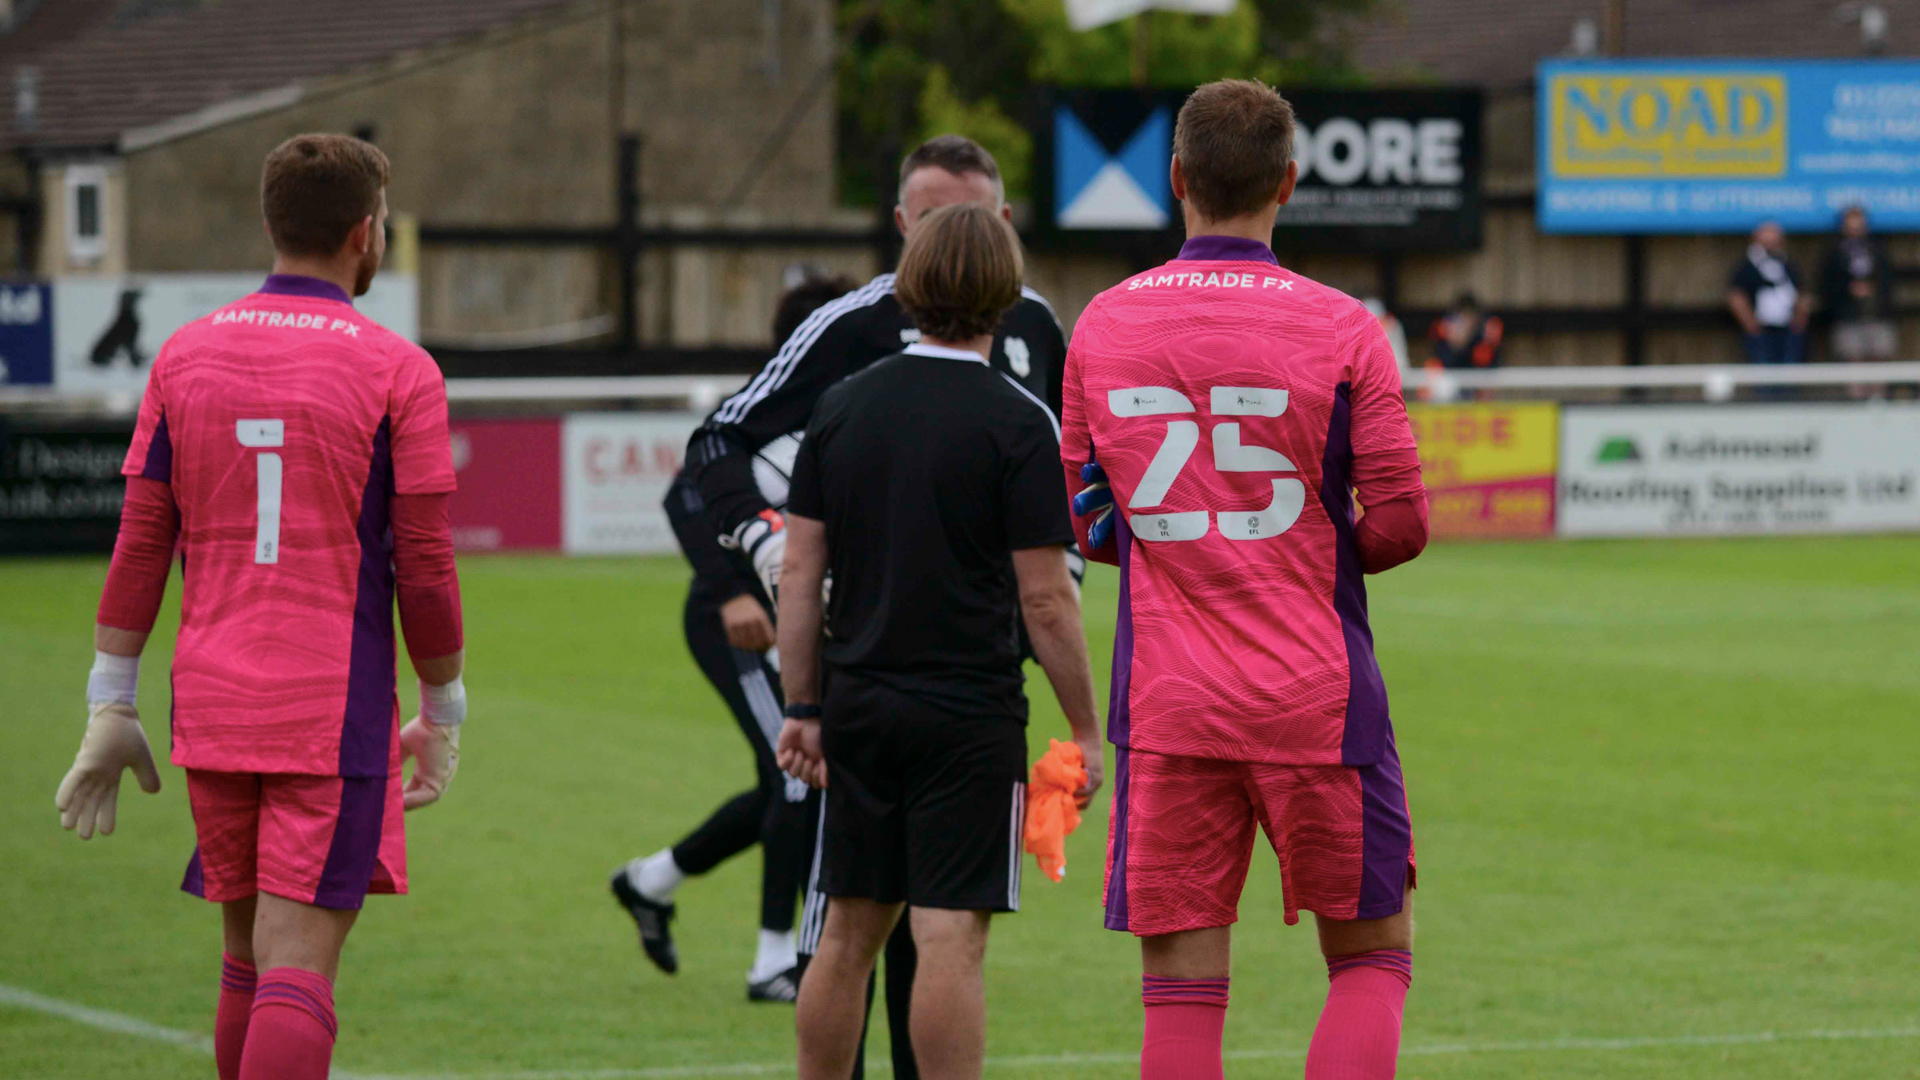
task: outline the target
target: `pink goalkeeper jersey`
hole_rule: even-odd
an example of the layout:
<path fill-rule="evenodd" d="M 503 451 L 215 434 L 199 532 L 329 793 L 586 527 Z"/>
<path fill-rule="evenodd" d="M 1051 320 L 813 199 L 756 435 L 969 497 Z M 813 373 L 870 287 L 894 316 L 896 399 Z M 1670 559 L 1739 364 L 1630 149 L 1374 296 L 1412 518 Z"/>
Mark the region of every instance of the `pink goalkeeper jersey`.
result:
<path fill-rule="evenodd" d="M 1393 355 L 1378 324 L 1358 301 L 1280 267 L 1265 244 L 1204 235 L 1187 241 L 1176 261 L 1128 280 L 1094 299 L 1075 326 L 1064 373 L 1062 458 L 1076 490 L 1080 465 L 1097 457 L 1115 494 L 1121 590 L 1108 735 L 1118 745 L 1156 753 L 1286 764 L 1372 764 L 1392 737 L 1383 682 L 1374 657 L 1354 528 L 1352 489 L 1357 483 L 1365 506 L 1419 494 L 1417 469 L 1386 466 L 1410 461 L 1414 444 Z"/>
<path fill-rule="evenodd" d="M 184 584 L 181 624 L 173 664 L 172 762 L 193 769 L 370 777 L 386 775 L 397 735 L 396 664 L 390 497 L 454 490 L 444 380 L 426 352 L 357 313 L 338 286 L 311 278 L 274 274 L 259 292 L 180 329 L 162 348 L 151 373 L 124 473 L 168 482 L 179 512 Z"/>

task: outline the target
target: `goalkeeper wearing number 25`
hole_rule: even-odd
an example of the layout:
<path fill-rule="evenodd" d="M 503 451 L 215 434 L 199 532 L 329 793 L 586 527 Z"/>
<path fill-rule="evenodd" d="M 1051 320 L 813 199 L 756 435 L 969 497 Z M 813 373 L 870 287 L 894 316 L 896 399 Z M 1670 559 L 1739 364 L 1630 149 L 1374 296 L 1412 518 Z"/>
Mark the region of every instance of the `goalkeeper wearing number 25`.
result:
<path fill-rule="evenodd" d="M 261 200 L 277 263 L 261 290 L 178 330 L 158 352 L 123 472 L 129 477 L 121 527 L 97 619 L 95 662 L 86 686 L 90 718 L 78 757 L 55 797 L 64 824 L 84 838 L 112 832 L 121 772 L 130 768 L 146 792 L 161 784 L 135 708 L 139 657 L 154 622 L 176 547 L 183 567 L 182 618 L 172 665 L 171 762 L 183 768 L 197 839 L 182 888 L 223 907 L 225 953 L 215 1021 L 215 1052 L 221 1080 L 324 1080 L 336 1033 L 332 988 L 342 944 L 367 894 L 406 892 L 403 812 L 438 801 L 453 778 L 465 705 L 462 628 L 446 501 L 454 488 L 443 379 L 427 353 L 356 312 L 351 300 L 367 291 L 384 253 L 388 159 L 369 143 L 339 135 L 306 135 L 286 141 L 266 158 Z M 400 727 L 396 689 L 395 598 L 409 652 L 421 680 L 422 716 Z M 416 758 L 412 779 L 402 785 L 403 758 Z"/>
<path fill-rule="evenodd" d="M 1363 577 L 1415 557 L 1426 543 L 1426 501 L 1395 359 L 1377 323 L 1357 300 L 1281 267 L 1270 247 L 1277 210 L 1293 192 L 1292 109 L 1263 84 L 1226 80 L 1198 88 L 1176 120 L 1171 187 L 1182 203 L 1188 239 L 1176 260 L 1131 278 L 1094 299 L 1077 323 L 1064 370 L 1062 451 L 1084 552 L 1122 568 L 1108 733 L 1117 748 L 1106 891 L 1106 926 L 1141 937 L 1145 1015 L 1142 1076 L 1148 1080 L 1220 1078 L 1231 934 L 1259 826 L 1277 853 L 1288 924 L 1313 911 L 1332 983 L 1305 1065 L 1307 1080 L 1386 1080 L 1394 1072 L 1404 1000 L 1411 980 L 1413 849 L 1408 805 L 1367 612 Z"/>

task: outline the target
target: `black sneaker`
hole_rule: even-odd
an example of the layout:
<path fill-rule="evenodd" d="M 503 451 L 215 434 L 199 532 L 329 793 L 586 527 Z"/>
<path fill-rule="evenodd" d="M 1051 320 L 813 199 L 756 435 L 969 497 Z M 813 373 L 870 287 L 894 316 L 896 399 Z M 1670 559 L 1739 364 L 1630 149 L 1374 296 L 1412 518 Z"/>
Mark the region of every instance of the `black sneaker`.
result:
<path fill-rule="evenodd" d="M 757 982 L 749 981 L 747 994 L 749 1002 L 785 1003 L 791 1004 L 797 1001 L 798 989 L 798 967 L 793 967 L 774 975 L 763 981 Z"/>
<path fill-rule="evenodd" d="M 675 907 L 672 903 L 662 904 L 643 896 L 631 883 L 624 867 L 613 872 L 610 882 L 611 892 L 636 923 L 642 948 L 650 960 L 667 974 L 675 974 L 678 968 L 677 951 L 671 936 L 670 924 L 675 915 Z"/>

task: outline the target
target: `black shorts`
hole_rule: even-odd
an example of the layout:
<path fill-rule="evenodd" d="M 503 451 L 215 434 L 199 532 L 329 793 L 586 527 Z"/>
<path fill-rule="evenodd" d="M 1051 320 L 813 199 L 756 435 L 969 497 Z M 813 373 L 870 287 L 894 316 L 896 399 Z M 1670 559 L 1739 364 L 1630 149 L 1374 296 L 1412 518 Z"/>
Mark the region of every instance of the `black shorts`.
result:
<path fill-rule="evenodd" d="M 951 713 L 865 679 L 835 672 L 829 677 L 824 705 L 823 733 L 828 775 L 822 831 L 819 889 L 826 894 L 939 909 L 1018 911 L 1027 752 L 1024 725 L 1013 717 L 970 717 Z"/>

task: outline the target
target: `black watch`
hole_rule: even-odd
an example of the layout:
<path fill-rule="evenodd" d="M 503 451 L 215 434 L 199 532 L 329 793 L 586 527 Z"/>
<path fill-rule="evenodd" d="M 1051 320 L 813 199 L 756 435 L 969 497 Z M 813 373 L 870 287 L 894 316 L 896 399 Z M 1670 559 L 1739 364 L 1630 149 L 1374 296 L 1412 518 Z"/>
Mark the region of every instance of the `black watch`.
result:
<path fill-rule="evenodd" d="M 822 708 L 819 704 L 797 703 L 787 703 L 784 709 L 784 716 L 789 719 L 798 720 L 819 720 L 822 716 Z"/>

